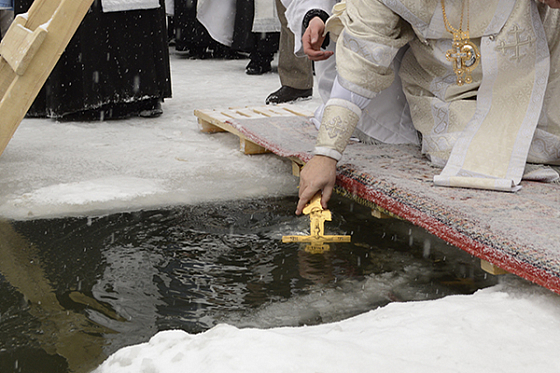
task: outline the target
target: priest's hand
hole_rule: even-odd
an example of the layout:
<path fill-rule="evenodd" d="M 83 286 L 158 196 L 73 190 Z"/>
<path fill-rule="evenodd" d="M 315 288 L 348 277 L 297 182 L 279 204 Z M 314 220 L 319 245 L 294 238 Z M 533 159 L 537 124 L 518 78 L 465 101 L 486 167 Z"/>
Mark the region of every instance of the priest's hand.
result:
<path fill-rule="evenodd" d="M 326 156 L 316 155 L 302 168 L 300 175 L 299 199 L 296 211 L 296 215 L 300 215 L 302 212 L 305 206 L 317 192 L 322 191 L 321 203 L 323 208 L 327 209 L 327 204 L 332 194 L 336 179 L 336 167 L 337 161 L 334 159 Z"/>
<path fill-rule="evenodd" d="M 325 24 L 320 17 L 314 17 L 310 22 L 302 38 L 303 51 L 307 55 L 310 60 L 315 61 L 320 61 L 325 60 L 332 56 L 335 52 L 329 51 L 321 50 L 321 47 L 325 38 L 323 35 L 325 30 Z"/>
<path fill-rule="evenodd" d="M 547 5 L 552 8 L 560 8 L 560 0 L 538 0 L 542 3 Z"/>

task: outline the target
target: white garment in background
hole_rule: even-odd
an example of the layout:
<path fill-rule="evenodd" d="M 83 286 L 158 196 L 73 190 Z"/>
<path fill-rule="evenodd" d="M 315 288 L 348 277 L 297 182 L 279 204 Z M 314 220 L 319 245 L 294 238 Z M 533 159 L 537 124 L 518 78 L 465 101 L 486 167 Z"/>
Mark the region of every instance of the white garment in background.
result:
<path fill-rule="evenodd" d="M 160 6 L 159 0 L 101 0 L 103 12 L 112 12 L 132 10 L 148 9 L 152 9 L 159 8 Z"/>
<path fill-rule="evenodd" d="M 166 14 L 170 16 L 173 16 L 174 14 L 174 0 L 165 0 Z"/>
<path fill-rule="evenodd" d="M 281 26 L 277 13 L 276 4 L 274 0 L 255 0 L 255 14 L 254 18 L 252 31 L 256 33 L 259 32 L 265 33 L 272 32 L 280 32 Z"/>
<path fill-rule="evenodd" d="M 236 0 L 199 0 L 197 4 L 197 18 L 205 27 L 213 39 L 227 46 L 231 46 L 233 37 L 236 9 Z M 276 11 L 275 0 L 255 0 L 255 13 L 253 22 L 252 31 L 260 33 L 279 32 L 281 27 Z"/>
<path fill-rule="evenodd" d="M 235 18 L 236 0 L 198 0 L 197 7 L 197 18 L 207 30 L 212 38 L 222 44 L 231 47 L 233 34 Z"/>

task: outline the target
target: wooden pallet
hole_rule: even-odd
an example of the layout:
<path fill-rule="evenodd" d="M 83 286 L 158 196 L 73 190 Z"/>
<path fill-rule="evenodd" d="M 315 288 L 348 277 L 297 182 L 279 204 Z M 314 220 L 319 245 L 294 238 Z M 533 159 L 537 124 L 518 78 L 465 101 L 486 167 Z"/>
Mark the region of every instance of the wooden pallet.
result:
<path fill-rule="evenodd" d="M 250 107 L 240 108 L 231 108 L 224 110 L 215 110 L 211 109 L 195 110 L 193 114 L 197 117 L 201 131 L 206 133 L 229 132 L 239 137 L 240 141 L 240 151 L 246 154 L 260 154 L 272 152 L 266 148 L 251 141 L 244 135 L 237 130 L 229 121 L 233 119 L 258 119 L 274 117 L 285 117 L 296 116 L 311 117 L 314 115 L 312 111 L 303 110 L 287 105 L 278 105 L 276 106 Z M 299 172 L 299 166 L 296 171 Z"/>
<path fill-rule="evenodd" d="M 21 14 L 16 17 L 0 44 L 0 155 L 2 154 L 25 115 L 80 24 L 94 0 L 36 0 L 26 14 Z"/>

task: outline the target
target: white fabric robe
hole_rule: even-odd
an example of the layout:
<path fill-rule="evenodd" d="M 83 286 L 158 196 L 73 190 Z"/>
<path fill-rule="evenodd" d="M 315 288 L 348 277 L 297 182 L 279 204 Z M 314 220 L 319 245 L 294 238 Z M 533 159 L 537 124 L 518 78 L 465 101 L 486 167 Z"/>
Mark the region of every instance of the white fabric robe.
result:
<path fill-rule="evenodd" d="M 160 6 L 159 0 L 101 0 L 103 12 L 112 12 L 132 10 L 148 9 L 152 9 L 159 8 Z"/>
<path fill-rule="evenodd" d="M 385 143 L 398 144 L 418 144 L 418 138 L 417 132 L 413 127 L 407 102 L 398 77 L 392 86 L 377 96 L 366 109 L 357 127 L 360 131 L 373 138 Z M 320 9 L 331 15 L 334 5 L 340 1 L 334 0 L 281 0 L 286 8 L 286 17 L 288 21 L 288 26 L 295 35 L 295 46 L 294 53 L 299 56 L 304 56 L 301 40 L 301 36 L 305 30 L 302 29 L 303 18 L 308 11 L 314 9 Z M 318 91 L 324 103 L 328 101 L 336 74 L 336 59 L 332 57 L 327 60 L 314 63 Z M 321 123 L 324 107 L 323 103 L 315 112 L 316 123 Z M 336 43 L 332 40 L 327 50 L 335 51 Z M 400 61 L 396 61 L 397 66 Z"/>
<path fill-rule="evenodd" d="M 166 14 L 170 16 L 173 16 L 174 14 L 174 0 L 165 0 Z"/>
<path fill-rule="evenodd" d="M 474 83 L 458 86 L 451 62 L 446 59 L 446 52 L 451 49 L 452 35 L 446 30 L 440 0 L 353 0 L 347 2 L 329 22 L 328 26 L 332 33 L 340 33 L 337 45 L 337 59 L 339 80 L 344 87 L 366 97 L 374 97 L 393 83 L 395 76 L 390 62 L 404 44 L 410 45 L 401 65 L 400 74 L 415 126 L 423 134 L 423 149 L 437 165 L 445 165 L 443 172 L 433 180 L 438 185 L 466 187 L 511 191 L 517 190 L 526 161 L 560 164 L 560 107 L 557 102 L 560 85 L 559 11 L 532 0 L 497 0 L 471 1 L 470 14 L 463 27 L 469 26 L 471 40 L 480 48 L 481 62 L 473 73 Z M 449 1 L 445 2 L 450 24 L 456 28 L 460 26 L 462 1 Z"/>
<path fill-rule="evenodd" d="M 236 9 L 236 0 L 198 0 L 197 7 L 197 18 L 205 27 L 213 39 L 227 46 L 231 46 L 233 37 Z M 255 0 L 255 13 L 252 28 L 252 32 L 280 32 L 281 26 L 278 17 L 274 0 Z"/>

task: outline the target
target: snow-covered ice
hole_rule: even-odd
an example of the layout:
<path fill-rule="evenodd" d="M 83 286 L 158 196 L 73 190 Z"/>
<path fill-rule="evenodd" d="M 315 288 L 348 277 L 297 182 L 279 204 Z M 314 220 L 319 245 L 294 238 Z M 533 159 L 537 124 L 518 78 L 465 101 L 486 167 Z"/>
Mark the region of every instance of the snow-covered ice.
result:
<path fill-rule="evenodd" d="M 95 373 L 117 372 L 121 373 L 154 372 L 171 373 L 198 372 L 259 373 L 264 372 L 427 372 L 557 372 L 560 361 L 557 354 L 560 337 L 558 333 L 560 325 L 559 298 L 549 292 L 515 280 L 480 291 L 471 296 L 451 296 L 434 301 L 399 303 L 392 303 L 382 308 L 336 323 L 306 327 L 265 329 L 239 329 L 229 325 L 221 324 L 202 334 L 193 335 L 182 331 L 166 331 L 158 333 L 147 343 L 121 349 L 103 364 Z"/>
<path fill-rule="evenodd" d="M 172 56 L 173 98 L 165 102 L 163 116 L 155 119 L 136 118 L 122 121 L 92 122 L 58 122 L 40 119 L 25 119 L 0 159 L 0 219 L 33 219 L 50 217 L 96 215 L 173 205 L 276 195 L 294 195 L 298 181 L 291 175 L 290 163 L 271 155 L 245 156 L 238 151 L 238 139 L 228 134 L 206 134 L 199 132 L 193 109 L 262 105 L 265 97 L 279 86 L 278 75 L 249 76 L 244 73 L 245 60 L 187 60 Z M 478 372 L 557 372 L 560 366 L 560 296 L 513 276 L 506 276 L 499 285 L 479 291 L 473 295 L 453 296 L 431 301 L 394 303 L 344 321 L 316 326 L 261 329 L 220 325 L 202 334 L 190 335 L 182 331 L 159 332 L 147 343 L 123 348 L 114 354 L 98 369 L 99 373 L 246 372 Z M 312 111 L 320 102 L 316 94 L 313 100 L 295 103 Z"/>
<path fill-rule="evenodd" d="M 219 200 L 227 200 L 268 195 L 284 195 L 297 193 L 297 179 L 291 176 L 291 163 L 271 155 L 246 156 L 239 152 L 239 141 L 237 137 L 222 133 L 210 135 L 200 132 L 193 110 L 264 105 L 264 98 L 279 86 L 278 75 L 250 76 L 243 73 L 247 60 L 222 61 L 212 60 L 189 60 L 173 58 L 172 76 L 174 97 L 163 104 L 164 114 L 156 119 L 135 118 L 119 121 L 91 122 L 57 122 L 41 119 L 24 119 L 0 160 L 0 217 L 20 219 L 90 214 Z M 308 101 L 302 104 L 312 109 L 318 101 Z"/>

